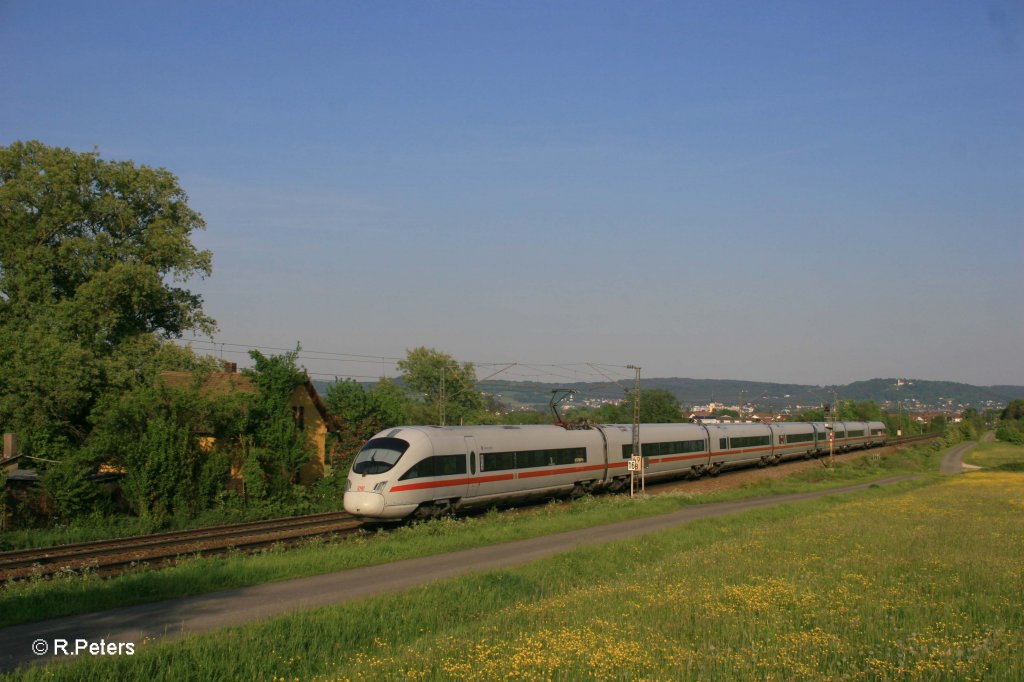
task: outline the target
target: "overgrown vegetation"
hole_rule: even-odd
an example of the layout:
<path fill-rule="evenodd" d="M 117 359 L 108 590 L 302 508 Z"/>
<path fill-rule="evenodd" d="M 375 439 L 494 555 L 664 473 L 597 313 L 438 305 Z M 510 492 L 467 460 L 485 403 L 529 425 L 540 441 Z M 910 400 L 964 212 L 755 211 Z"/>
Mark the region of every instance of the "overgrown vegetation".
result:
<path fill-rule="evenodd" d="M 1000 415 L 1000 420 L 996 429 L 996 437 L 1001 441 L 1020 445 L 1024 445 L 1024 400 L 1013 400 Z"/>
<path fill-rule="evenodd" d="M 220 368 L 170 341 L 186 332 L 212 333 L 214 321 L 203 312 L 201 298 L 179 285 L 192 277 L 211 274 L 211 253 L 196 249 L 190 237 L 205 226 L 200 215 L 188 207 L 186 195 L 170 172 L 31 142 L 0 147 L 0 214 L 4 227 L 0 240 L 0 431 L 17 433 L 22 467 L 40 471 L 41 487 L 4 492 L 4 528 L 64 525 L 110 527 L 127 513 L 152 530 L 181 524 L 217 509 L 230 516 L 234 508 L 273 507 L 299 511 L 311 493 L 296 488 L 299 471 L 310 461 L 309 447 L 287 406 L 293 389 L 306 381 L 293 353 L 270 358 L 254 353 L 255 368 L 247 373 L 257 392 L 205 391 L 206 380 Z M 193 385 L 169 387 L 160 376 L 168 370 L 193 372 Z M 231 468 L 244 473 L 244 488 L 237 491 L 230 477 Z"/>

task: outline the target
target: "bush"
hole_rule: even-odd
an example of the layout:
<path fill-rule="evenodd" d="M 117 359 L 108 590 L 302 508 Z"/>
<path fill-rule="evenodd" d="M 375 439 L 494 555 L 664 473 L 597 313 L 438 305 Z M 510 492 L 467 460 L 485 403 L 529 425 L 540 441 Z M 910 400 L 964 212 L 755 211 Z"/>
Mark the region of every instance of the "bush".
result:
<path fill-rule="evenodd" d="M 1022 429 L 1021 422 L 1017 420 L 1009 421 L 1003 420 L 998 426 L 996 432 L 996 438 L 1001 441 L 1018 445 L 1024 445 L 1024 429 Z"/>

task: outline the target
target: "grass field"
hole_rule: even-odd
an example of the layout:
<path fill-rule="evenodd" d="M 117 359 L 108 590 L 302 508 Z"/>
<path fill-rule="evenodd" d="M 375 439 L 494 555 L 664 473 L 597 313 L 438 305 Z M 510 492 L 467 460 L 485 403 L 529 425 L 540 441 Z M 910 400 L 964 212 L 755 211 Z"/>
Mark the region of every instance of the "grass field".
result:
<path fill-rule="evenodd" d="M 520 568 L 447 581 L 410 591 L 170 643 L 145 645 L 135 657 L 86 660 L 27 671 L 25 679 L 102 680 L 148 678 L 156 680 L 221 679 L 288 680 L 403 679 L 533 679 L 986 680 L 1024 680 L 1024 473 L 995 471 L 943 478 L 909 490 L 874 489 L 850 497 L 830 498 L 698 522 L 631 541 L 573 551 Z"/>
<path fill-rule="evenodd" d="M 936 472 L 938 454 L 927 446 L 900 451 L 882 458 L 869 457 L 839 463 L 835 470 L 819 467 L 782 479 L 765 481 L 742 489 L 707 495 L 687 495 L 685 487 L 677 494 L 632 500 L 621 495 L 582 499 L 570 504 L 541 505 L 511 514 L 505 513 L 458 519 L 446 519 L 412 526 L 385 533 L 356 536 L 336 543 L 315 542 L 297 549 L 270 551 L 262 554 L 188 559 L 176 566 L 159 570 L 141 571 L 105 581 L 88 573 L 72 573 L 54 578 L 23 581 L 0 588 L 0 627 L 69 615 L 335 571 L 526 538 L 674 511 L 686 505 L 746 497 L 818 490 L 872 480 L 899 473 Z"/>
<path fill-rule="evenodd" d="M 1024 471 L 1024 457 L 1020 456 L 1024 449 L 1016 445 L 999 442 L 986 442 L 977 444 L 964 459 L 965 463 L 989 469 L 1016 471 Z"/>

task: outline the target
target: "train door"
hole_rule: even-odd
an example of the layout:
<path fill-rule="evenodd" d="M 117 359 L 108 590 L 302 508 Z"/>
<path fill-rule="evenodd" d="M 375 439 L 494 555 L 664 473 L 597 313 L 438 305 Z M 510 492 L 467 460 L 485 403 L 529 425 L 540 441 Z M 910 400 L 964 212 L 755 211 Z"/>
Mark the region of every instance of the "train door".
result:
<path fill-rule="evenodd" d="M 466 487 L 465 498 L 471 498 L 476 497 L 479 493 L 479 484 L 477 481 L 478 467 L 480 466 L 479 457 L 479 450 L 474 436 L 465 436 L 465 445 L 468 462 L 467 470 L 469 474 L 469 481 Z"/>

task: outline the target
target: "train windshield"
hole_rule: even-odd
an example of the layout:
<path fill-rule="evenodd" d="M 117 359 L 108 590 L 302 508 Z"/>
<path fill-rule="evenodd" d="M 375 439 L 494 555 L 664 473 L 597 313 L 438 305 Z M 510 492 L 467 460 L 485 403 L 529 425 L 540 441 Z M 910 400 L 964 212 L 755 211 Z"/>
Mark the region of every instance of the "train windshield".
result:
<path fill-rule="evenodd" d="M 384 438 L 371 439 L 358 454 L 353 464 L 352 471 L 358 474 L 380 474 L 389 471 L 399 460 L 410 445 L 407 441 L 397 438 Z"/>

